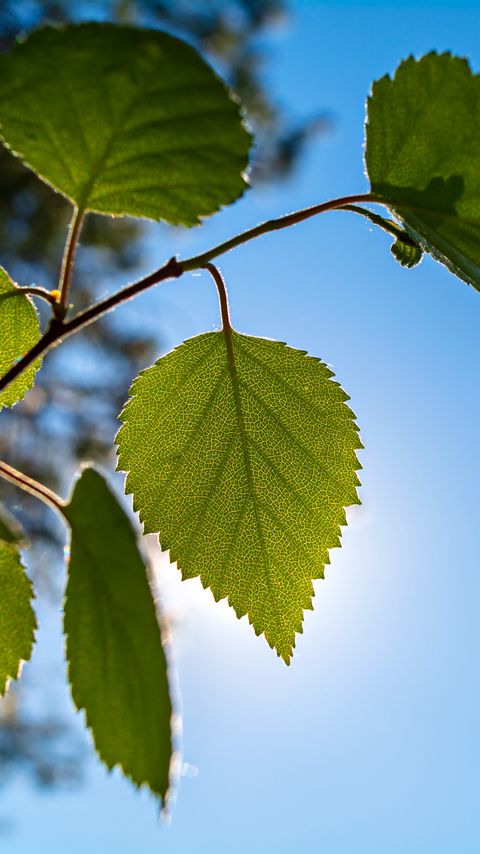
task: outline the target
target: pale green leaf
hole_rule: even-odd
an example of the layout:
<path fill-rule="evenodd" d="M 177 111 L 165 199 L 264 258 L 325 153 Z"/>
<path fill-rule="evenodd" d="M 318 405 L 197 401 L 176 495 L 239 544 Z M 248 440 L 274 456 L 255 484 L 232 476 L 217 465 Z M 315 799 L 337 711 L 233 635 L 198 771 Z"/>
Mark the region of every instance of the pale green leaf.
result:
<path fill-rule="evenodd" d="M 301 631 L 304 609 L 312 608 L 313 578 L 321 578 L 332 547 L 340 545 L 340 525 L 345 524 L 344 507 L 358 502 L 355 449 L 361 447 L 352 411 L 346 405 L 347 396 L 331 378 L 333 373 L 321 362 L 278 342 L 218 331 L 188 341 L 141 374 L 133 383 L 131 397 L 121 416 L 124 424 L 118 434 L 119 468 L 128 472 L 127 486 L 147 532 L 159 532 L 161 545 L 178 564 L 184 579 L 199 575 L 204 586 L 210 587 L 216 600 L 227 597 L 239 617 L 247 614 L 257 634 L 264 633 L 268 642 L 288 664 L 294 647 L 295 633 Z"/>
<path fill-rule="evenodd" d="M 368 103 L 366 163 L 373 193 L 397 214 L 415 241 L 458 276 L 479 290 L 480 282 L 480 76 L 472 74 L 467 61 L 444 54 L 431 53 L 418 60 L 411 58 L 400 64 L 392 80 L 387 75 L 374 84 Z"/>
<path fill-rule="evenodd" d="M 36 621 L 32 605 L 33 593 L 31 583 L 26 574 L 22 564 L 17 546 L 0 538 L 0 695 L 4 694 L 10 679 L 16 679 L 20 674 L 22 663 L 30 659 L 33 647 Z"/>
<path fill-rule="evenodd" d="M 40 334 L 38 318 L 35 309 L 30 300 L 25 294 L 16 293 L 16 287 L 4 269 L 0 267 L 0 377 L 39 340 Z M 23 398 L 25 394 L 33 385 L 35 373 L 41 363 L 39 359 L 35 364 L 31 366 L 19 377 L 0 393 L 0 409 L 4 406 L 11 406 Z"/>
<path fill-rule="evenodd" d="M 192 226 L 202 217 L 235 200 L 245 189 L 244 173 L 251 139 L 240 120 L 239 108 L 217 76 L 192 47 L 174 37 L 157 31 L 94 23 L 60 28 L 45 28 L 34 33 L 0 60 L 0 122 L 5 143 L 44 179 L 82 209 L 117 215 L 128 214 Z"/>
<path fill-rule="evenodd" d="M 166 661 L 161 632 L 147 576 L 147 568 L 130 521 L 100 474 L 91 468 L 85 468 L 77 481 L 70 502 L 64 511 L 72 530 L 64 620 L 69 677 L 74 701 L 78 709 L 83 709 L 99 755 L 109 769 L 119 764 L 125 774 L 138 786 L 145 784 L 164 800 L 168 792 L 172 747 L 171 719 L 172 711 Z"/>

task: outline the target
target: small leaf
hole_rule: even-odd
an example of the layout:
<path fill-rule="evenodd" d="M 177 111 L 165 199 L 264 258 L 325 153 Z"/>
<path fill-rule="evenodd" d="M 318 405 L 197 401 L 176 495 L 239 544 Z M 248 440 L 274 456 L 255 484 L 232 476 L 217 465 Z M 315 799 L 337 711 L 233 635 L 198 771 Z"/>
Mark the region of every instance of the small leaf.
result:
<path fill-rule="evenodd" d="M 240 119 L 239 108 L 222 82 L 191 46 L 160 31 L 93 23 L 59 28 L 48 27 L 33 33 L 0 61 L 0 122 L 5 143 L 46 181 L 82 209 L 116 215 L 126 214 L 194 226 L 200 218 L 237 199 L 247 187 L 243 176 L 251 140 Z"/>
<path fill-rule="evenodd" d="M 405 234 L 403 236 L 399 236 L 394 242 L 391 247 L 391 252 L 399 263 L 403 266 L 410 268 L 414 267 L 421 261 L 423 253 L 421 248 Z"/>
<path fill-rule="evenodd" d="M 373 194 L 399 216 L 413 240 L 462 279 L 480 290 L 480 76 L 472 74 L 467 61 L 444 54 L 431 53 L 418 60 L 411 58 L 401 63 L 392 80 L 387 75 L 374 84 L 368 104 L 366 163 Z"/>
<path fill-rule="evenodd" d="M 356 205 L 344 205 L 342 209 L 354 212 L 360 214 L 395 238 L 394 242 L 391 246 L 391 251 L 395 258 L 402 266 L 413 267 L 419 263 L 423 254 L 421 247 L 413 241 L 407 232 L 395 221 L 384 217 L 366 208 Z"/>
<path fill-rule="evenodd" d="M 33 647 L 36 621 L 32 606 L 33 592 L 31 583 L 26 574 L 20 559 L 18 548 L 14 543 L 0 539 L 0 695 L 4 694 L 10 679 L 17 679 L 20 674 L 22 663 L 30 659 Z"/>
<path fill-rule="evenodd" d="M 167 673 L 167 664 L 144 559 L 140 553 L 130 521 L 100 474 L 91 468 L 85 468 L 77 480 L 71 500 L 64 512 L 72 529 L 64 621 L 68 666 L 73 698 L 77 708 L 85 710 L 87 725 L 91 728 L 97 752 L 109 769 L 119 764 L 126 775 L 138 786 L 145 784 L 165 801 L 167 795 L 172 754 L 171 716 L 172 712 Z"/>
<path fill-rule="evenodd" d="M 0 267 L 0 376 L 4 375 L 20 357 L 37 342 L 40 336 L 39 324 L 36 311 L 29 298 L 24 294 L 15 292 L 17 288 L 4 269 Z M 35 374 L 41 364 L 39 360 L 0 393 L 0 409 L 4 406 L 12 406 L 24 397 L 25 393 L 33 386 Z"/>
<path fill-rule="evenodd" d="M 205 334 L 188 341 L 141 374 L 133 383 L 131 397 L 121 416 L 124 425 L 118 433 L 119 468 L 128 471 L 127 486 L 147 532 L 159 532 L 161 542 L 186 579 L 199 575 L 204 586 L 210 587 L 216 600 L 226 597 L 240 618 L 246 613 L 257 634 L 264 633 L 267 641 L 288 664 L 295 644 L 295 632 L 301 631 L 304 608 L 312 608 L 313 578 L 323 577 L 323 565 L 329 561 L 328 549 L 339 545 L 339 526 L 345 523 L 344 506 L 358 503 L 355 449 L 361 447 L 353 414 L 346 405 L 347 395 L 331 380 L 332 372 L 321 362 L 278 342 L 249 337 L 231 331 Z"/>

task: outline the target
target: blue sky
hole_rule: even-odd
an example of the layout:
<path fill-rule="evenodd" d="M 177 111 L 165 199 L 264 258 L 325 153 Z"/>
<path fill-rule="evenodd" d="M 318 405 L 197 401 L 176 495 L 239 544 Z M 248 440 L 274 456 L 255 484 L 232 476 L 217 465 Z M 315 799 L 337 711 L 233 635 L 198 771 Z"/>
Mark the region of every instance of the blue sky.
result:
<path fill-rule="evenodd" d="M 473 854 L 480 850 L 478 815 L 479 722 L 478 655 L 478 487 L 480 460 L 477 438 L 479 416 L 480 296 L 429 259 L 410 272 L 399 267 L 390 255 L 388 238 L 352 214 L 333 213 L 235 250 L 219 264 L 229 284 L 233 323 L 242 332 L 281 339 L 328 361 L 351 398 L 363 435 L 361 508 L 353 513 L 324 580 L 316 583 L 315 612 L 308 613 L 292 666 L 287 669 L 243 619 L 239 622 L 225 604 L 218 606 L 196 581 L 179 584 L 177 571 L 156 555 L 160 590 L 172 619 L 176 669 L 181 687 L 185 770 L 170 826 L 161 825 L 153 799 L 133 791 L 117 774 L 107 775 L 92 754 L 83 788 L 53 796 L 42 795 L 20 780 L 3 792 L 0 817 L 13 821 L 11 832 L 1 837 L 2 852 L 76 852 L 252 854 L 406 854 Z M 244 199 L 188 236 L 162 233 L 160 250 L 153 239 L 148 269 L 175 252 L 190 255 L 258 221 L 328 198 L 367 190 L 362 158 L 364 103 L 372 80 L 394 69 L 406 55 L 446 49 L 470 58 L 475 71 L 480 69 L 479 10 L 476 3 L 382 4 L 298 2 L 292 22 L 269 43 L 268 77 L 275 94 L 297 116 L 325 110 L 335 118 L 331 134 L 313 145 L 295 180 L 266 191 L 251 190 Z M 219 326 L 216 297 L 206 274 L 164 285 L 125 309 L 143 325 L 157 329 L 169 348 L 188 337 Z M 48 676 L 60 615 L 51 615 L 33 667 Z"/>

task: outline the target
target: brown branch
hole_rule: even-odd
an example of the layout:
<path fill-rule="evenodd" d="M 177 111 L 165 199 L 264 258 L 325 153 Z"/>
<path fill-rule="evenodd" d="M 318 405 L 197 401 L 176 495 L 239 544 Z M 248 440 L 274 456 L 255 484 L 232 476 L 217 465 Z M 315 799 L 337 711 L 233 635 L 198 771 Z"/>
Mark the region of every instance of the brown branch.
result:
<path fill-rule="evenodd" d="M 373 194 L 360 194 L 331 200 L 260 224 L 224 242 L 201 254 L 182 261 L 172 258 L 160 269 L 125 287 L 103 300 L 93 305 L 66 321 L 60 315 L 52 319 L 47 330 L 34 347 L 23 356 L 0 380 L 0 392 L 19 376 L 32 362 L 63 340 L 104 315 L 112 309 L 151 287 L 170 278 L 178 278 L 185 272 L 207 267 L 211 260 L 259 236 L 294 225 L 318 214 L 337 209 L 359 202 L 378 202 Z M 78 217 L 78 229 L 82 220 Z"/>

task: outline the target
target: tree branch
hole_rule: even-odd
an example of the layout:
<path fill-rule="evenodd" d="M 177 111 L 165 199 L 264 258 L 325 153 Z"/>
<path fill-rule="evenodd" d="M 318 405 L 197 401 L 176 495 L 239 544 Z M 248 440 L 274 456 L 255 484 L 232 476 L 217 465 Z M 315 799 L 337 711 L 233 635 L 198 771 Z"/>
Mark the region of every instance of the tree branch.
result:
<path fill-rule="evenodd" d="M 170 278 L 177 278 L 186 272 L 207 267 L 210 261 L 243 244 L 264 234 L 292 226 L 318 214 L 344 208 L 357 202 L 369 202 L 374 203 L 378 201 L 374 195 L 366 194 L 340 197 L 260 224 L 224 242 L 201 254 L 185 260 L 170 259 L 164 266 L 143 278 L 121 289 L 115 293 L 65 321 L 60 314 L 52 319 L 46 331 L 34 347 L 12 366 L 0 380 L 0 392 L 19 376 L 32 362 L 66 338 L 104 315 L 117 306 L 155 285 Z M 81 218 L 77 211 L 77 237 L 81 222 Z M 70 232 L 74 231 L 75 214 Z M 70 274 L 73 256 L 70 252 Z M 72 235 L 71 246 L 76 235 Z M 63 283 L 67 281 L 65 272 Z"/>

